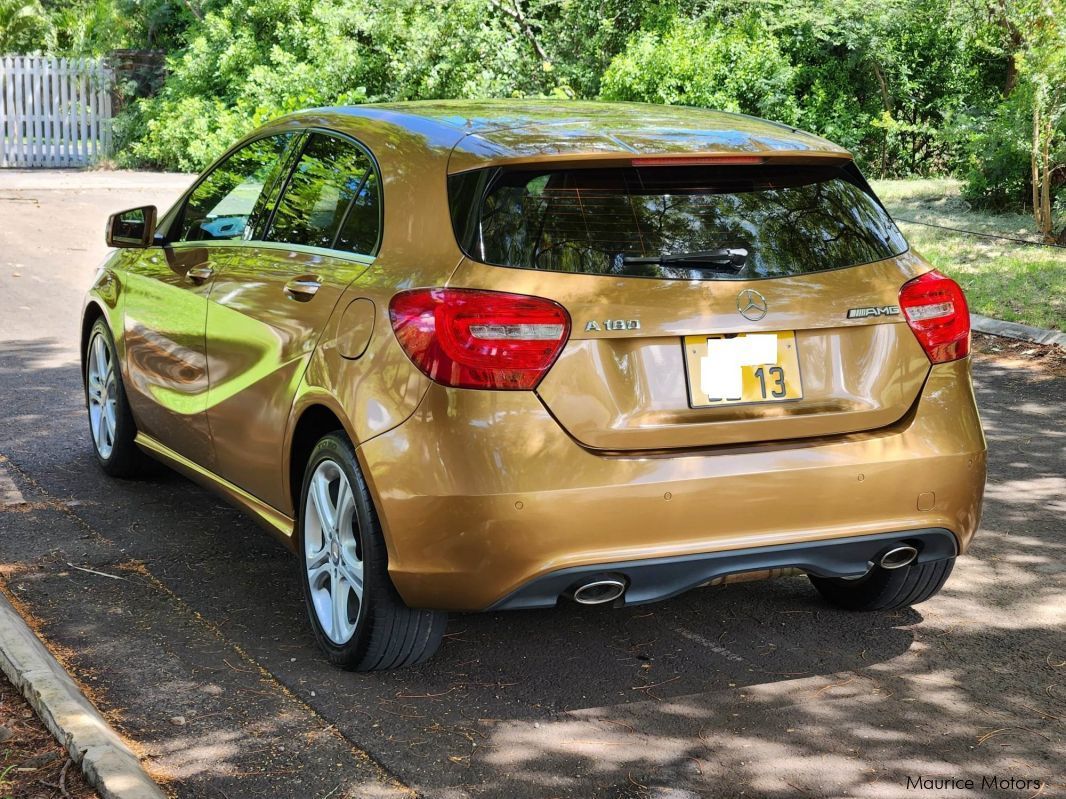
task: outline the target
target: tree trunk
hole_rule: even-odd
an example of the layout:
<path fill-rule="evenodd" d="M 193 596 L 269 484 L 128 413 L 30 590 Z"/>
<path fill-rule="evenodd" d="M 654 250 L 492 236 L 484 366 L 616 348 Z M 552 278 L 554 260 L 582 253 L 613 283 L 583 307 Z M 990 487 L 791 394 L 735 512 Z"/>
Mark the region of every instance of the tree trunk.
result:
<path fill-rule="evenodd" d="M 520 32 L 524 34 L 538 58 L 545 63 L 550 62 L 549 56 L 539 41 L 518 0 L 511 0 L 512 4 L 510 8 L 504 6 L 497 0 L 490 0 L 490 4 L 499 11 L 512 19 L 518 25 Z"/>
<path fill-rule="evenodd" d="M 891 119 L 893 112 L 893 105 L 891 95 L 888 88 L 887 81 L 879 64 L 874 58 L 870 58 L 870 62 L 873 72 L 878 83 L 883 109 Z M 880 175 L 881 179 L 888 177 L 887 157 L 888 143 L 888 128 L 882 128 L 882 145 Z"/>
<path fill-rule="evenodd" d="M 884 109 L 891 117 L 893 112 L 893 104 L 885 76 L 877 60 L 871 59 L 872 68 L 878 83 L 883 106 Z"/>
<path fill-rule="evenodd" d="M 1042 209 L 1040 201 L 1040 154 L 1041 150 L 1040 143 L 1040 137 L 1041 117 L 1038 91 L 1034 97 L 1032 125 L 1031 169 L 1032 203 L 1033 214 L 1038 228 L 1042 230 L 1043 226 L 1041 215 Z"/>
<path fill-rule="evenodd" d="M 184 4 L 197 21 L 202 22 L 204 21 L 204 16 L 202 11 L 197 3 L 192 2 L 192 0 L 184 0 Z"/>
<path fill-rule="evenodd" d="M 1052 209 L 1051 204 L 1051 190 L 1052 168 L 1050 161 L 1050 144 L 1055 132 L 1049 118 L 1044 124 L 1042 134 L 1042 167 L 1040 200 L 1041 204 L 1041 232 L 1045 241 L 1050 243 L 1054 241 Z"/>
<path fill-rule="evenodd" d="M 1025 42 L 1022 32 L 1011 19 L 1006 0 L 994 0 L 988 7 L 996 25 L 1003 31 L 1007 39 L 1008 45 L 1006 69 L 1003 91 L 1004 96 L 1009 96 L 1017 86 L 1018 80 L 1018 73 L 1016 55 L 1022 48 Z"/>

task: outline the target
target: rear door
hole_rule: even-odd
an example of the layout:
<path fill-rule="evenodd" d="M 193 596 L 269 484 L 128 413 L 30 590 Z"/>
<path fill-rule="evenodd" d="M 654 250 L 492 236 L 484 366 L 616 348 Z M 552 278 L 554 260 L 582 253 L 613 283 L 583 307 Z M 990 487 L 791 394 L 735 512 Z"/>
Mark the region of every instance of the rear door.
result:
<path fill-rule="evenodd" d="M 209 419 L 216 450 L 218 474 L 276 508 L 284 505 L 286 477 L 279 465 L 288 418 L 296 392 L 322 330 L 345 288 L 372 263 L 380 232 L 379 176 L 367 149 L 347 138 L 320 131 L 308 134 L 275 209 L 259 239 L 230 250 L 215 277 L 207 319 L 207 349 L 210 366 Z"/>
<path fill-rule="evenodd" d="M 140 429 L 160 442 L 207 469 L 214 468 L 214 456 L 207 416 L 209 377 L 205 346 L 205 328 L 209 297 L 220 261 L 234 240 L 239 241 L 269 205 L 269 195 L 292 137 L 291 133 L 257 139 L 240 147 L 208 171 L 189 194 L 167 232 L 165 246 L 149 248 L 128 271 L 124 315 L 129 400 Z"/>
<path fill-rule="evenodd" d="M 572 314 L 572 339 L 536 391 L 568 432 L 588 447 L 606 450 L 645 450 L 737 444 L 836 435 L 878 428 L 899 420 L 912 405 L 929 370 L 929 361 L 897 308 L 900 286 L 929 267 L 908 252 L 906 242 L 856 170 L 846 163 L 717 164 L 701 158 L 699 163 L 642 167 L 503 168 L 452 176 L 450 186 L 458 235 L 469 258 L 452 278 L 452 284 L 509 290 L 555 299 Z"/>

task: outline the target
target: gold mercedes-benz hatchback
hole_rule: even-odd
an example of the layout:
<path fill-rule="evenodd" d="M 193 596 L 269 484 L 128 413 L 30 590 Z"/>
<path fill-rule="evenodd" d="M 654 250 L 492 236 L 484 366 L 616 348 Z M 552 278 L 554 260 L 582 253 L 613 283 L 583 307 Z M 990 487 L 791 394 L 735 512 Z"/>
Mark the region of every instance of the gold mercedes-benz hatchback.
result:
<path fill-rule="evenodd" d="M 98 463 L 112 476 L 134 475 L 147 453 L 244 508 L 297 553 L 311 625 L 330 661 L 352 669 L 383 669 L 422 662 L 438 649 L 448 610 L 544 608 L 562 601 L 620 606 L 667 599 L 691 588 L 752 577 L 804 573 L 828 602 L 852 610 L 883 610 L 922 602 L 938 592 L 978 526 L 985 475 L 985 444 L 970 380 L 970 320 L 961 288 L 913 252 L 844 149 L 792 128 L 740 115 L 634 104 L 501 101 L 415 103 L 311 110 L 288 116 L 251 134 L 223 155 L 162 218 L 151 205 L 115 214 L 106 237 L 115 249 L 100 269 L 85 305 L 82 346 L 88 415 Z"/>

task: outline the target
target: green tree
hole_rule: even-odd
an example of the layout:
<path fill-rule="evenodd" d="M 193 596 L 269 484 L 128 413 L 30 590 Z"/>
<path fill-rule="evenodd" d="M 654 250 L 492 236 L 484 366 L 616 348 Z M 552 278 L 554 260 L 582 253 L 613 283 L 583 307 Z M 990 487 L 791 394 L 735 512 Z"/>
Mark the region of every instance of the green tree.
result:
<path fill-rule="evenodd" d="M 117 123 L 122 158 L 130 164 L 198 170 L 243 132 L 276 115 L 307 106 L 413 99 L 527 96 L 621 99 L 684 104 L 752 113 L 812 130 L 849 147 L 865 170 L 881 176 L 965 173 L 969 198 L 1006 207 L 1032 203 L 1046 218 L 1064 203 L 1062 81 L 1062 0 L 746 0 L 156 0 L 45 0 L 46 31 L 22 37 L 21 46 L 73 54 L 104 53 L 115 47 L 159 47 L 169 51 L 167 81 L 158 96 L 130 103 Z M 37 0 L 0 0 L 8 14 Z"/>
<path fill-rule="evenodd" d="M 1032 144 L 1030 154 L 1033 213 L 1039 229 L 1047 241 L 1054 241 L 1052 183 L 1056 175 L 1066 172 L 1066 154 L 1063 150 L 1066 118 L 1066 23 L 1063 18 L 1066 5 L 1045 1 L 1019 3 L 1018 12 L 1030 34 L 1017 59 L 1018 72 L 1028 91 L 1032 113 Z"/>
<path fill-rule="evenodd" d="M 91 55 L 100 56 L 119 48 L 146 49 L 176 49 L 181 46 L 184 33 L 189 26 L 202 19 L 202 8 L 194 2 L 179 2 L 175 0 L 68 0 L 59 3 L 54 0 L 47 5 L 52 33 L 47 47 L 51 53 L 78 56 Z"/>
<path fill-rule="evenodd" d="M 25 53 L 43 50 L 47 45 L 50 28 L 48 17 L 38 0 L 0 0 L 0 53 Z"/>
<path fill-rule="evenodd" d="M 1061 186 L 1066 180 L 1066 5 L 1062 0 L 987 0 L 973 10 L 969 23 L 981 48 L 1003 63 L 1001 88 L 995 100 L 975 109 L 965 117 L 961 130 L 966 143 L 967 196 L 977 203 L 998 207 L 1029 206 L 1045 240 L 1054 240 L 1055 215 L 1062 216 L 1066 193 Z M 1059 237 L 1066 238 L 1065 229 Z"/>
<path fill-rule="evenodd" d="M 517 20 L 506 5 L 496 9 L 485 0 L 376 0 L 369 4 L 324 0 L 238 0 L 205 12 L 203 21 L 190 28 L 183 51 L 168 60 L 169 76 L 161 95 L 142 102 L 122 121 L 121 131 L 127 142 L 126 159 L 131 162 L 190 169 L 200 168 L 240 133 L 272 117 L 304 107 L 374 101 L 463 97 L 470 98 L 541 95 L 570 96 L 555 68 L 556 50 L 546 51 L 539 38 L 553 39 L 539 23 Z"/>
<path fill-rule="evenodd" d="M 726 24 L 707 19 L 696 21 L 677 18 L 663 31 L 642 31 L 630 37 L 626 47 L 609 65 L 602 79 L 600 95 L 603 99 L 638 101 L 699 106 L 755 114 L 784 122 L 794 122 L 799 112 L 792 87 L 794 71 L 777 39 L 758 15 L 751 14 Z"/>
<path fill-rule="evenodd" d="M 772 23 L 797 69 L 795 85 L 801 110 L 799 124 L 848 146 L 868 170 L 880 176 L 941 174 L 954 166 L 958 156 L 956 141 L 949 135 L 957 115 L 987 95 L 986 82 L 951 2 L 940 0 L 891 0 L 873 5 L 863 0 L 801 0 L 793 5 L 777 4 Z"/>

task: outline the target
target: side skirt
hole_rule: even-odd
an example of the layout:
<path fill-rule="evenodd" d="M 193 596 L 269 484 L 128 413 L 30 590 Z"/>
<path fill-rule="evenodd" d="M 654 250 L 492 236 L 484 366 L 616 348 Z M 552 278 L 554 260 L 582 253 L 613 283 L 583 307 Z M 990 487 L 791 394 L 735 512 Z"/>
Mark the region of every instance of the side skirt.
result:
<path fill-rule="evenodd" d="M 295 547 L 294 531 L 294 520 L 283 514 L 242 489 L 167 447 L 144 433 L 138 432 L 134 442 L 147 454 L 223 498 L 236 507 L 246 513 L 277 538 L 290 550 Z"/>

